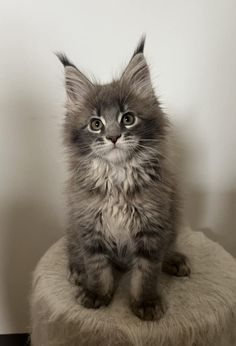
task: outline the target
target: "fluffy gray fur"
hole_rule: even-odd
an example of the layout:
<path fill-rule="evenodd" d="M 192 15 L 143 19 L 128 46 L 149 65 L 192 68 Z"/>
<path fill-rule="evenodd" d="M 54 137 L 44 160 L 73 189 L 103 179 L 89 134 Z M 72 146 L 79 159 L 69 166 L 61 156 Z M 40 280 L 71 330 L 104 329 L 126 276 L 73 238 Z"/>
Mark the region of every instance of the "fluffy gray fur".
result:
<path fill-rule="evenodd" d="M 190 271 L 185 255 L 173 252 L 179 222 L 179 202 L 174 175 L 169 163 L 168 142 L 168 133 L 169 123 L 160 106 L 152 86 L 149 69 L 143 53 L 145 39 L 142 38 L 126 68 L 119 79 L 104 85 L 93 83 L 62 54 L 58 55 L 65 68 L 65 76 L 67 96 L 67 112 L 64 129 L 66 146 L 69 154 L 70 179 L 68 184 L 69 222 L 67 237 L 70 270 L 81 287 L 79 300 L 86 308 L 98 308 L 109 303 L 115 290 L 114 277 L 114 268 L 131 271 L 130 294 L 130 305 L 133 312 L 141 319 L 151 320 L 160 318 L 166 309 L 158 290 L 158 278 L 161 268 L 174 275 L 188 275 Z"/>

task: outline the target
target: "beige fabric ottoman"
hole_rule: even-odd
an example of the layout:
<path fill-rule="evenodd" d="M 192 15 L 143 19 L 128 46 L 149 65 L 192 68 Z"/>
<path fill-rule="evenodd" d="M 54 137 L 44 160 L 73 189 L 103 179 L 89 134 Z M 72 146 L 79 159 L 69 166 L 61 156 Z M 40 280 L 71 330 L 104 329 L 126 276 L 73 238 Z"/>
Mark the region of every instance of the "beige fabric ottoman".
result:
<path fill-rule="evenodd" d="M 75 299 L 76 287 L 68 281 L 67 261 L 64 237 L 55 243 L 40 260 L 34 273 L 31 303 L 32 331 L 32 346 L 84 346 L 102 345 L 109 346 L 124 345 L 189 346 L 229 346 L 236 345 L 236 260 L 218 244 L 208 239 L 200 232 L 194 232 L 186 228 L 182 230 L 178 238 L 178 249 L 190 257 L 192 269 L 191 278 L 183 278 L 173 277 L 163 274 L 161 278 L 161 284 L 162 292 L 168 304 L 168 309 L 165 315 L 159 322 L 143 322 L 133 315 L 129 308 L 128 299 L 128 274 L 123 276 L 112 302 L 108 307 L 97 310 L 86 309 L 78 304 Z"/>

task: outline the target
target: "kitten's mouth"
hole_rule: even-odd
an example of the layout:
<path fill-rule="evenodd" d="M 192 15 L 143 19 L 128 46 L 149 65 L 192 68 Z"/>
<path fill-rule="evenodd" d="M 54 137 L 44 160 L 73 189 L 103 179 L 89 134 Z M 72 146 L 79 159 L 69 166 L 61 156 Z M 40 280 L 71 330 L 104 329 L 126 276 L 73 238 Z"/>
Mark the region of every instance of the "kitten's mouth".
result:
<path fill-rule="evenodd" d="M 132 146 L 127 143 L 121 142 L 117 142 L 119 143 L 107 143 L 106 145 L 100 146 L 97 147 L 97 153 L 100 158 L 102 158 L 107 161 L 119 163 L 120 162 L 127 161 L 132 155 Z"/>
<path fill-rule="evenodd" d="M 122 150 L 122 148 L 118 147 L 115 143 L 113 146 L 109 151 L 113 151 Z"/>

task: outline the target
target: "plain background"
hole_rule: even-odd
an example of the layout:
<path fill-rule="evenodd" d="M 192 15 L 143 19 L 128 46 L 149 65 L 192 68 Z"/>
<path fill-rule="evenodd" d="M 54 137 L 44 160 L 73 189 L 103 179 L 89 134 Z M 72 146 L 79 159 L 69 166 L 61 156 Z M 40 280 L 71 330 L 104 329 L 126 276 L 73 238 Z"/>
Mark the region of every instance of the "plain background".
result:
<path fill-rule="evenodd" d="M 236 0 L 181 0 L 177 1 L 163 0 L 145 0 L 55 1 L 0 0 L 0 202 L 0 333 L 25 332 L 29 326 L 28 305 L 31 273 L 40 257 L 53 242 L 60 237 L 65 228 L 65 209 L 63 193 L 66 171 L 65 157 L 61 141 L 61 125 L 63 121 L 65 95 L 63 87 L 63 69 L 53 52 L 63 50 L 82 69 L 92 73 L 103 82 L 116 75 L 129 59 L 140 36 L 144 31 L 147 35 L 146 54 L 152 69 L 153 82 L 165 109 L 169 113 L 178 135 L 179 164 L 186 198 L 185 214 L 193 227 L 217 235 L 223 246 L 234 255 L 236 254 L 236 157 L 235 153 L 236 141 Z"/>

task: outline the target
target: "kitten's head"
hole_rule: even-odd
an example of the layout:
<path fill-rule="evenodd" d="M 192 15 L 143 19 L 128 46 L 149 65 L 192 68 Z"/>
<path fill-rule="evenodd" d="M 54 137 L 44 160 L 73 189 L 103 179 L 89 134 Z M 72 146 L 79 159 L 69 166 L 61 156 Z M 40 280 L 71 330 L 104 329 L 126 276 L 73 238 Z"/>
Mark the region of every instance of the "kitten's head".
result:
<path fill-rule="evenodd" d="M 93 159 L 97 157 L 107 161 L 120 164 L 134 157 L 149 157 L 156 154 L 156 150 L 164 137 L 167 122 L 160 108 L 152 86 L 149 69 L 143 53 L 145 39 L 142 37 L 128 65 L 118 80 L 115 80 L 108 84 L 102 85 L 92 82 L 68 60 L 66 56 L 62 54 L 57 54 L 60 60 L 63 64 L 65 68 L 65 76 L 67 96 L 67 113 L 65 125 L 66 142 L 72 152 L 81 159 Z"/>

